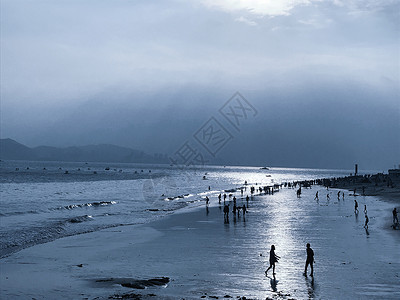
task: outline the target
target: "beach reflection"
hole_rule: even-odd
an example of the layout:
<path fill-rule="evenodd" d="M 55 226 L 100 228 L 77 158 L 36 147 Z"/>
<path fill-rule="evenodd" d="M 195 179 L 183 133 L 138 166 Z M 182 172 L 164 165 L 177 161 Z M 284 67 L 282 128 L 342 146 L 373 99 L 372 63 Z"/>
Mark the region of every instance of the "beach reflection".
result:
<path fill-rule="evenodd" d="M 311 277 L 311 281 L 309 278 L 305 277 L 306 284 L 307 288 L 308 296 L 309 299 L 314 299 L 316 297 L 315 292 L 315 286 L 314 277 Z"/>

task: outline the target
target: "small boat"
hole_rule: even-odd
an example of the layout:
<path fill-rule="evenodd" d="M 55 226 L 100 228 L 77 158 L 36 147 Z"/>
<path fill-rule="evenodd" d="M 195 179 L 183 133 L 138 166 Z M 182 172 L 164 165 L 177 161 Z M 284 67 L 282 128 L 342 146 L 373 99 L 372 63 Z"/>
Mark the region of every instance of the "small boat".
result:
<path fill-rule="evenodd" d="M 269 168 L 267 167 L 262 167 L 259 169 L 264 170 L 269 170 Z"/>

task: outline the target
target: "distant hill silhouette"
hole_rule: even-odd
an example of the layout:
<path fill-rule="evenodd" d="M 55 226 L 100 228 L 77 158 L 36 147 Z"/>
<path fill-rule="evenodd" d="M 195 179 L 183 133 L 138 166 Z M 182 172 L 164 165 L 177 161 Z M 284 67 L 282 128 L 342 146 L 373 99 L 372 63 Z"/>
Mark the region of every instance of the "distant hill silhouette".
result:
<path fill-rule="evenodd" d="M 31 148 L 19 143 L 14 140 L 8 138 L 6 139 L 0 139 L 0 159 L 5 160 L 28 160 L 51 161 L 66 161 L 71 162 L 75 161 L 94 162 L 121 162 L 144 163 L 169 163 L 167 155 L 151 155 L 139 150 L 108 144 L 92 145 L 62 148 L 46 146 L 42 146 Z"/>

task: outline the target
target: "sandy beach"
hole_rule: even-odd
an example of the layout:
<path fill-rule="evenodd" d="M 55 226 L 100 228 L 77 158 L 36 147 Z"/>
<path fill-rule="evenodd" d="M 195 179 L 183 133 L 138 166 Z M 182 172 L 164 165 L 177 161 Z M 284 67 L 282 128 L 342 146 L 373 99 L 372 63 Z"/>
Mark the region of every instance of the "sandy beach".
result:
<path fill-rule="evenodd" d="M 224 224 L 222 211 L 216 199 L 212 199 L 208 212 L 205 206 L 194 210 L 175 214 L 146 225 L 126 226 L 59 239 L 55 241 L 25 249 L 1 260 L 1 298 L 40 299 L 122 299 L 213 299 L 245 297 L 252 299 L 360 299 L 370 298 L 399 299 L 400 263 L 398 255 L 400 248 L 400 232 L 387 229 L 390 222 L 391 205 L 375 197 L 359 197 L 360 207 L 367 203 L 370 218 L 369 231 L 363 228 L 363 212 L 356 217 L 353 212 L 353 198 L 346 192 L 345 201 L 337 201 L 334 197 L 336 190 L 331 190 L 331 200 L 322 199 L 326 189 L 316 186 L 311 189 L 304 189 L 301 198 L 296 198 L 294 189 L 284 189 L 273 195 L 256 196 L 249 201 L 249 211 L 245 220 L 230 213 L 230 224 Z M 315 278 L 303 276 L 305 257 L 305 245 L 309 241 L 315 252 Z M 276 253 L 283 258 L 277 263 L 276 277 L 266 277 L 264 272 L 268 265 L 269 248 L 272 243 L 276 246 Z M 320 201 L 314 200 L 315 191 L 320 190 Z M 238 199 L 238 204 L 245 203 L 242 199 Z"/>

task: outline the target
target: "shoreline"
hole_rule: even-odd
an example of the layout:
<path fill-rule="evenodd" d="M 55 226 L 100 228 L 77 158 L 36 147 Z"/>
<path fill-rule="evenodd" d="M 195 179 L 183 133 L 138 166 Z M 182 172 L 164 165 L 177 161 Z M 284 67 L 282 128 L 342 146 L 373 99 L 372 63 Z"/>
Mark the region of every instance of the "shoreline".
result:
<path fill-rule="evenodd" d="M 347 238 L 346 228 L 353 225 L 353 217 L 346 215 L 346 211 L 352 209 L 351 201 L 328 205 L 312 201 L 315 189 L 309 189 L 297 200 L 292 189 L 285 189 L 273 195 L 256 195 L 251 201 L 246 221 L 231 215 L 230 224 L 223 224 L 223 213 L 215 201 L 207 210 L 205 206 L 175 213 L 147 224 L 118 227 L 61 239 L 25 249 L 1 260 L 1 281 L 2 295 L 14 298 L 32 297 L 42 299 L 64 297 L 71 299 L 122 299 L 174 299 L 178 298 L 193 299 L 221 299 L 227 296 L 234 298 L 244 296 L 248 299 L 302 299 L 305 293 L 321 293 L 323 298 L 330 298 L 326 291 L 334 288 L 328 283 L 333 280 L 341 280 L 317 270 L 326 265 L 334 273 L 340 270 L 349 276 L 355 271 L 342 266 L 341 260 L 362 270 L 372 259 L 354 256 L 356 252 L 351 249 L 349 258 L 337 252 L 339 263 L 333 265 L 329 256 L 325 258 L 320 243 L 335 247 L 335 240 L 345 238 L 342 243 L 355 238 L 362 245 L 365 241 L 363 231 L 358 224 Z M 318 264 L 316 268 L 316 287 L 310 278 L 303 278 L 300 273 L 304 263 L 302 250 L 291 251 L 302 248 L 309 238 L 318 256 Z M 318 218 L 312 223 L 302 216 L 307 212 L 298 205 L 306 205 L 317 212 L 324 209 L 324 214 L 335 216 L 337 208 L 343 210 L 342 222 L 338 223 L 333 219 L 325 224 Z M 277 279 L 263 276 L 267 263 L 269 247 L 272 242 L 277 244 L 278 254 L 285 258 L 277 266 Z M 289 243 L 290 235 L 282 240 L 282 235 L 289 230 L 301 233 L 298 229 L 320 226 L 322 230 L 328 232 L 334 244 L 319 233 L 310 231 L 306 240 L 302 235 Z M 393 255 L 391 237 L 381 236 L 378 228 L 374 229 L 382 213 L 381 208 L 377 215 L 372 214 L 371 235 L 390 242 L 386 250 Z M 377 277 L 372 282 L 385 282 L 390 293 L 385 296 L 397 295 L 392 289 L 392 281 L 386 282 L 387 269 L 381 269 L 385 278 Z M 386 205 L 368 196 L 366 200 L 371 211 Z M 294 214 L 269 215 L 272 210 L 280 211 L 285 202 Z M 168 278 L 168 282 L 161 280 L 161 285 L 147 285 L 161 278 Z M 389 260 L 390 269 L 399 269 L 399 264 Z M 340 233 L 328 231 L 331 227 L 333 221 Z M 145 290 L 132 288 L 139 283 L 145 285 Z M 390 259 L 391 255 L 387 255 L 384 260 Z M 294 201 L 288 203 L 287 198 Z"/>

